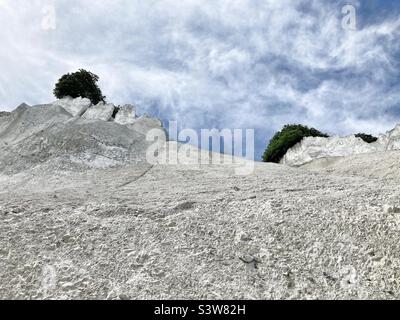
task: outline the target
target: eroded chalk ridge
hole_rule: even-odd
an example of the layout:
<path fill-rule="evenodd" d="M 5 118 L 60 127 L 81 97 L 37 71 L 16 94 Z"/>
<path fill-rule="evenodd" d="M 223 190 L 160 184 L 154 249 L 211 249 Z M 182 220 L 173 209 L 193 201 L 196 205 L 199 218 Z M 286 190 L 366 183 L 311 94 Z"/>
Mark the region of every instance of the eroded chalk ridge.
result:
<path fill-rule="evenodd" d="M 163 129 L 160 120 L 146 116 L 137 116 L 136 107 L 132 105 L 116 106 L 110 103 L 101 103 L 94 105 L 87 98 L 79 98 L 73 99 L 68 97 L 49 104 L 30 106 L 23 104 L 10 113 L 2 113 L 0 117 L 0 170 L 4 173 L 14 173 L 33 168 L 39 165 L 47 165 L 68 169 L 106 168 L 130 162 L 145 162 L 145 154 L 149 144 L 146 140 L 146 133 L 152 129 Z"/>
<path fill-rule="evenodd" d="M 315 161 L 313 160 L 330 158 L 345 157 L 360 154 L 367 154 L 380 152 L 400 150 L 400 124 L 393 129 L 384 134 L 379 135 L 378 140 L 372 143 L 368 143 L 354 135 L 343 137 L 335 136 L 326 138 L 322 137 L 307 137 L 287 151 L 286 155 L 282 158 L 281 163 L 291 166 L 299 166 Z"/>

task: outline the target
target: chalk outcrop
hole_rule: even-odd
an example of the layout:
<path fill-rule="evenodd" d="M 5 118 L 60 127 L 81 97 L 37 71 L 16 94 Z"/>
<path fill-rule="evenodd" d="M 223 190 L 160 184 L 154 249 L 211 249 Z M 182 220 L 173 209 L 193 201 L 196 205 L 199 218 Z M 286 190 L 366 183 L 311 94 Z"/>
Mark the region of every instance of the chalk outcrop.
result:
<path fill-rule="evenodd" d="M 256 163 L 253 175 L 237 176 L 233 165 L 205 165 L 195 169 L 191 166 L 158 164 L 150 167 L 132 162 L 110 168 L 98 167 L 82 171 L 61 171 L 58 165 L 50 168 L 43 165 L 8 176 L 0 169 L 0 300 L 31 300 L 150 299 L 297 300 L 400 299 L 399 260 L 400 199 L 399 172 L 400 152 L 392 151 L 358 156 L 351 160 L 342 158 L 347 167 L 342 176 L 335 166 L 329 174 L 267 163 Z M 92 142 L 96 139 L 114 147 L 117 140 L 125 146 L 132 139 L 122 134 L 132 135 L 129 128 L 113 122 L 78 119 L 68 132 L 68 137 L 50 145 L 66 144 L 65 153 L 75 156 L 77 145 L 94 157 Z M 116 156 L 103 151 L 99 164 L 117 160 Z M 394 180 L 380 179 L 383 167 L 392 176 Z M 44 143 L 42 153 L 54 152 Z M 66 133 L 62 126 L 53 133 Z M 139 155 L 139 144 L 135 143 Z"/>
<path fill-rule="evenodd" d="M 346 137 L 331 137 L 327 138 L 319 137 L 307 137 L 290 149 L 287 152 L 281 161 L 282 164 L 293 166 L 299 166 L 311 162 L 316 159 L 334 157 L 343 157 L 355 154 L 359 154 L 376 152 L 383 147 L 379 144 L 375 143 L 371 144 L 365 142 L 360 138 L 356 138 L 354 135 Z"/>
<path fill-rule="evenodd" d="M 107 121 L 111 120 L 114 110 L 115 106 L 112 104 L 108 104 L 101 102 L 99 104 L 90 106 L 87 110 L 83 115 L 82 117 L 85 119 L 90 120 L 98 120 Z"/>
<path fill-rule="evenodd" d="M 147 116 L 149 115 L 144 115 L 138 118 L 137 118 L 135 122 L 133 123 L 128 125 L 128 127 L 133 129 L 141 133 L 146 133 L 153 128 L 162 128 L 162 122 L 158 119 Z"/>
<path fill-rule="evenodd" d="M 127 105 L 121 108 L 117 108 L 112 104 L 101 103 L 93 106 L 88 99 L 76 98 L 78 99 L 65 98 L 49 104 L 39 105 L 31 107 L 23 104 L 13 111 L 0 117 L 0 171 L 11 174 L 23 171 L 38 166 L 48 165 L 65 168 L 67 170 L 85 170 L 89 168 L 105 168 L 128 163 L 132 161 L 139 162 L 145 162 L 146 151 L 149 144 L 146 140 L 146 133 L 153 128 L 163 129 L 160 120 L 147 117 L 136 118 L 135 107 Z"/>
<path fill-rule="evenodd" d="M 91 105 L 91 101 L 89 99 L 85 98 L 76 98 L 74 99 L 70 97 L 67 97 L 53 102 L 53 105 L 59 106 L 66 110 L 68 112 L 73 116 L 79 116 L 79 117 L 83 115 Z"/>
<path fill-rule="evenodd" d="M 379 138 L 378 142 L 382 144 L 383 145 L 385 150 L 391 151 L 396 150 L 400 150 L 400 124 L 390 131 L 385 135 L 381 135 Z"/>
<path fill-rule="evenodd" d="M 400 299 L 399 269 L 400 191 L 400 151 L 390 151 L 337 158 L 322 158 L 319 167 L 298 169 L 269 163 L 253 163 L 254 170 L 243 176 L 237 173 L 235 164 L 191 166 L 181 162 L 165 164 L 161 161 L 154 165 L 141 161 L 148 146 L 144 134 L 153 128 L 162 128 L 159 120 L 145 116 L 133 119 L 129 114 L 115 108 L 112 117 L 103 117 L 103 113 L 91 112 L 91 120 L 79 115 L 87 105 L 85 101 L 78 100 L 32 107 L 22 105 L 0 119 L 0 300 L 33 300 L 148 299 L 297 300 Z M 348 154 L 352 148 L 358 152 L 370 152 L 372 147 L 387 149 L 396 148 L 400 127 L 379 138 L 375 145 L 367 145 L 353 137 L 303 141 L 297 148 L 308 155 L 307 161 L 315 157 Z M 169 142 L 167 150 L 188 149 L 175 142 Z M 197 158 L 196 152 L 185 153 L 181 155 Z"/>
<path fill-rule="evenodd" d="M 127 104 L 119 108 L 118 112 L 115 117 L 115 122 L 116 122 L 123 125 L 132 124 L 136 122 L 137 121 L 136 116 L 136 110 L 135 106 Z"/>
<path fill-rule="evenodd" d="M 393 129 L 385 134 L 381 134 L 376 142 L 372 143 L 368 143 L 352 135 L 345 137 L 340 137 L 336 136 L 327 138 L 317 137 L 307 137 L 290 149 L 288 151 L 282 159 L 281 164 L 292 166 L 301 166 L 312 162 L 319 159 L 326 159 L 331 158 L 346 157 L 359 154 L 364 154 L 396 150 L 400 150 L 400 125 L 398 125 Z"/>

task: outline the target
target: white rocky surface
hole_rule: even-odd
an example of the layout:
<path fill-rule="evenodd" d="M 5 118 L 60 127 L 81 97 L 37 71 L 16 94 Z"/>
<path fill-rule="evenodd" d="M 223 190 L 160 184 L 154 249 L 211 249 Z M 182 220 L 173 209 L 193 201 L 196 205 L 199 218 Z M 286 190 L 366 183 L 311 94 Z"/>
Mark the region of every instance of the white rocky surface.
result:
<path fill-rule="evenodd" d="M 91 105 L 91 101 L 89 99 L 85 98 L 76 98 L 74 99 L 70 97 L 66 97 L 66 98 L 61 99 L 54 102 L 51 104 L 59 106 L 63 108 L 73 116 L 82 116 L 87 110 Z"/>
<path fill-rule="evenodd" d="M 64 123 L 71 119 L 72 116 L 60 106 L 50 104 L 48 105 L 42 105 L 31 107 L 25 104 L 21 104 L 18 108 L 6 116 L 0 118 L 0 146 L 6 147 L 9 149 L 18 144 L 18 143 L 35 136 L 35 134 L 39 134 L 45 129 L 59 123 Z M 2 155 L 5 156 L 9 154 L 6 150 Z"/>
<path fill-rule="evenodd" d="M 309 163 L 302 166 L 302 168 L 314 171 L 339 174 L 345 176 L 361 176 L 373 179 L 394 180 L 392 181 L 400 180 L 400 172 L 399 167 L 400 155 L 400 151 L 387 151 L 383 152 L 379 152 L 375 153 L 354 155 L 346 157 L 327 158 L 317 159 Z"/>
<path fill-rule="evenodd" d="M 136 108 L 132 105 L 127 104 L 123 106 L 122 106 L 118 112 L 115 118 L 115 122 L 116 122 L 123 125 L 136 123 L 135 122 L 136 120 Z"/>
<path fill-rule="evenodd" d="M 49 111 L 49 105 L 14 111 L 4 123 L 0 117 L 0 146 L 2 146 L 5 126 L 7 146 L 0 149 L 0 299 L 359 299 L 400 299 L 400 255 L 399 238 L 400 224 L 399 151 L 385 152 L 347 157 L 346 167 L 335 162 L 312 168 L 293 168 L 283 165 L 256 163 L 254 173 L 239 177 L 235 170 L 238 165 L 150 165 L 140 158 L 147 147 L 140 132 L 111 121 L 90 121 L 74 118 L 54 105 L 54 114 Z M 24 133 L 33 132 L 23 140 L 13 138 L 13 122 L 18 133 L 27 114 L 48 124 L 51 118 L 60 121 L 43 127 L 40 133 L 28 126 Z M 99 155 L 114 163 L 110 166 L 91 166 L 84 161 Z M 146 124 L 160 124 L 147 118 Z M 169 146 L 183 147 L 171 142 Z M 64 117 L 71 119 L 65 125 Z"/>
<path fill-rule="evenodd" d="M 144 115 L 142 116 L 137 118 L 133 124 L 128 124 L 127 127 L 141 133 L 147 133 L 151 128 L 158 127 L 162 127 L 162 122 L 158 119 L 150 117 L 148 115 Z"/>
<path fill-rule="evenodd" d="M 371 143 L 364 142 L 361 138 L 357 138 L 353 135 L 345 137 L 340 137 L 336 136 L 327 138 L 319 137 L 307 137 L 290 149 L 287 152 L 280 162 L 283 164 L 293 166 L 301 166 L 319 159 L 343 157 L 360 154 L 364 154 L 388 151 L 396 150 L 400 150 L 400 125 L 397 125 L 394 129 L 384 134 L 379 135 L 378 141 Z"/>
<path fill-rule="evenodd" d="M 379 138 L 378 142 L 384 145 L 386 150 L 390 151 L 395 150 L 400 150 L 400 124 L 390 131 L 385 135 L 381 135 Z"/>
<path fill-rule="evenodd" d="M 111 120 L 112 116 L 113 115 L 115 106 L 113 104 L 101 102 L 96 105 L 91 105 L 83 115 L 82 118 L 89 120 L 98 120 L 107 121 Z"/>
<path fill-rule="evenodd" d="M 0 170 L 9 174 L 15 173 L 49 163 L 56 164 L 60 167 L 71 168 L 101 168 L 119 165 L 128 161 L 143 161 L 145 157 L 145 150 L 150 143 L 146 141 L 145 137 L 148 131 L 154 128 L 162 129 L 161 121 L 149 118 L 145 127 L 141 120 L 137 124 L 121 125 L 104 116 L 105 113 L 109 114 L 112 104 L 106 105 L 91 106 L 82 117 L 75 117 L 58 104 L 49 104 L 31 107 L 22 105 L 8 115 L 0 118 Z M 91 111 L 89 116 L 85 117 L 88 111 L 99 107 L 99 111 Z M 73 104 L 86 103 L 78 98 Z"/>
<path fill-rule="evenodd" d="M 359 154 L 377 152 L 378 147 L 382 146 L 375 143 L 371 144 L 364 142 L 361 138 L 357 138 L 353 135 L 345 137 L 338 137 L 336 136 L 327 138 L 321 137 L 307 137 L 286 152 L 280 163 L 293 166 L 300 166 L 313 161 L 312 160 L 330 157 L 344 157 L 355 154 Z"/>

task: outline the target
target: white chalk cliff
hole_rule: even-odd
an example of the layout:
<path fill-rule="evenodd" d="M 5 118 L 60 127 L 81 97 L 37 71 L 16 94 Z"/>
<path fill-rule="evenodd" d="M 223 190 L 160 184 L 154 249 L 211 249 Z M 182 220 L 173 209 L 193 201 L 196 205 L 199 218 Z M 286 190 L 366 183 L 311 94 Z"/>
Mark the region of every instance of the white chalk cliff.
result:
<path fill-rule="evenodd" d="M 368 143 L 352 135 L 345 137 L 334 136 L 326 138 L 322 137 L 307 137 L 286 152 L 280 163 L 291 166 L 299 166 L 304 165 L 319 159 L 341 157 L 345 157 L 360 154 L 364 154 L 396 150 L 400 150 L 400 125 L 398 125 L 393 129 L 385 134 L 381 134 L 376 142 Z"/>
<path fill-rule="evenodd" d="M 135 107 L 131 105 L 126 105 L 120 108 L 108 103 L 91 104 L 90 100 L 79 98 L 65 98 L 49 104 L 39 105 L 31 107 L 25 104 L 20 105 L 17 109 L 0 117 L 0 169 L 4 172 L 13 173 L 48 164 L 54 167 L 63 167 L 83 170 L 97 167 L 104 168 L 126 163 L 130 161 L 145 161 L 145 152 L 149 144 L 145 136 L 150 129 L 157 128 L 162 129 L 161 121 L 145 116 L 137 117 Z"/>
<path fill-rule="evenodd" d="M 400 299 L 399 258 L 400 202 L 400 151 L 384 151 L 332 159 L 321 166 L 294 168 L 282 165 L 257 162 L 249 175 L 237 175 L 236 164 L 206 165 L 197 166 L 158 162 L 153 166 L 142 160 L 148 145 L 145 136 L 149 129 L 161 127 L 161 121 L 147 116 L 137 117 L 133 105 L 118 109 L 104 103 L 94 107 L 86 99 L 64 99 L 50 104 L 31 107 L 24 104 L 12 112 L 0 114 L 0 300 L 71 299 L 159 299 L 288 300 L 311 299 Z M 354 137 L 307 140 L 298 146 L 300 162 L 321 156 L 349 154 L 351 148 L 360 152 L 370 152 L 372 147 L 384 150 L 398 149 L 400 132 L 398 127 L 372 145 L 367 145 Z M 178 143 L 168 142 L 168 146 L 178 147 Z"/>

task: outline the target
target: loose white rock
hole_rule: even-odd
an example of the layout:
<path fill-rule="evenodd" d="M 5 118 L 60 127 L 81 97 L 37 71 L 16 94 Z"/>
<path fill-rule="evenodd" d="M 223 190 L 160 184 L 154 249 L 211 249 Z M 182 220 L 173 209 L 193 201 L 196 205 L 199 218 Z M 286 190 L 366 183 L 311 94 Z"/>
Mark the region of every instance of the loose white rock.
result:
<path fill-rule="evenodd" d="M 66 97 L 66 98 L 61 99 L 54 102 L 52 103 L 55 105 L 61 106 L 63 108 L 73 116 L 82 116 L 87 110 L 91 105 L 91 101 L 89 99 L 85 98 L 76 98 L 74 99 L 70 97 Z"/>
<path fill-rule="evenodd" d="M 162 122 L 158 119 L 150 117 L 147 115 L 143 115 L 135 120 L 133 124 L 128 125 L 128 127 L 136 131 L 146 135 L 148 131 L 154 128 L 162 128 Z"/>
<path fill-rule="evenodd" d="M 129 124 L 133 124 L 136 120 L 136 108 L 132 105 L 127 104 L 120 108 L 115 118 L 115 122 L 124 125 Z"/>
<path fill-rule="evenodd" d="M 112 104 L 106 104 L 102 102 L 100 102 L 100 103 L 94 106 L 92 106 L 83 114 L 82 118 L 89 120 L 98 120 L 109 121 L 112 117 L 114 110 L 115 106 Z"/>

